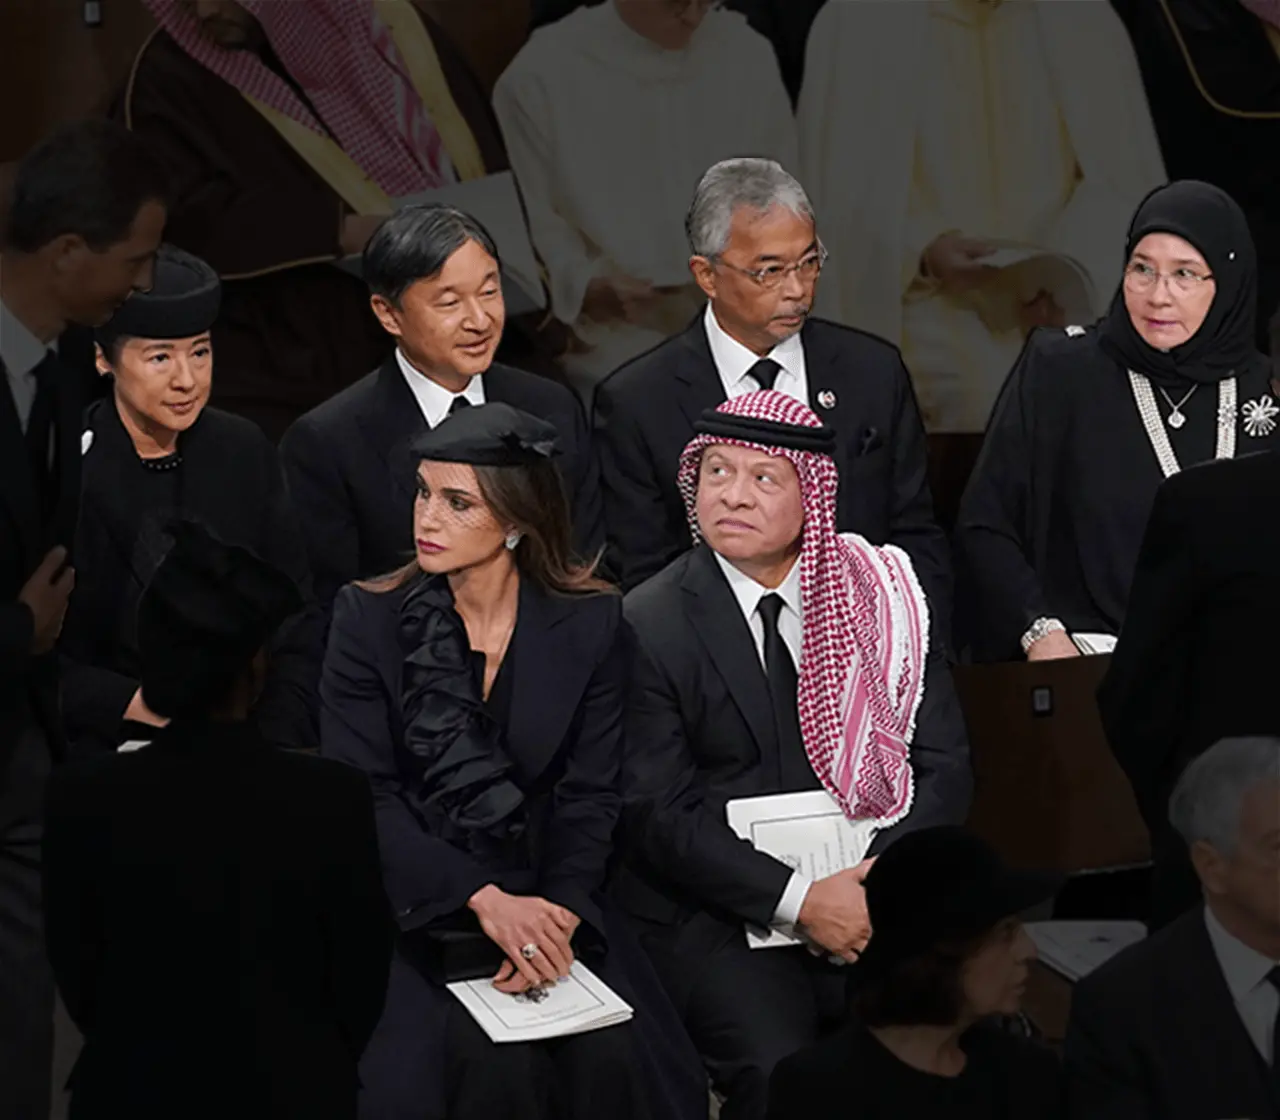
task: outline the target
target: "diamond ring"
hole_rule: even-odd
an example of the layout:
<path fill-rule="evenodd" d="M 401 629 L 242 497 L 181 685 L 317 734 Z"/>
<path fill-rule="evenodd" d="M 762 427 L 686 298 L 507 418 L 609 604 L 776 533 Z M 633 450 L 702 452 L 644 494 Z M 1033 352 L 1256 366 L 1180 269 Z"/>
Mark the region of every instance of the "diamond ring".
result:
<path fill-rule="evenodd" d="M 536 944 L 532 943 L 528 943 L 522 947 L 520 951 L 523 958 L 530 961 L 536 956 L 539 950 Z"/>

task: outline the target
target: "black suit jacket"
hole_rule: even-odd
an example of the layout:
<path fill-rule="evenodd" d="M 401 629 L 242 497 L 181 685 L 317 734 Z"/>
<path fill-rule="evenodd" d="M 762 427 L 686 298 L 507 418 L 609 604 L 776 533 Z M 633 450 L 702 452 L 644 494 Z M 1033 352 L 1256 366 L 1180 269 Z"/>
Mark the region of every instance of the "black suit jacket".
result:
<path fill-rule="evenodd" d="M 1171 833 L 1167 813 L 1169 796 L 1186 763 L 1225 735 L 1280 735 L 1280 710 L 1274 702 L 1275 666 L 1273 635 L 1280 631 L 1280 603 L 1276 594 L 1280 557 L 1280 524 L 1267 512 L 1280 506 L 1280 452 L 1265 453 L 1199 465 L 1171 477 L 1159 488 L 1142 544 L 1123 629 L 1098 695 L 1101 718 L 1113 751 L 1129 779 L 1157 849 L 1184 864 L 1181 842 Z M 1167 916 L 1179 913 L 1198 898 L 1198 888 L 1184 866 L 1175 888 L 1179 896 L 1156 901 Z"/>
<path fill-rule="evenodd" d="M 1280 710 L 1274 702 L 1275 674 L 1273 636 L 1280 628 L 1280 602 L 1276 594 L 1280 560 L 1280 523 L 1266 511 L 1280 507 L 1280 452 L 1268 452 L 1232 460 L 1206 463 L 1176 474 L 1159 488 L 1141 547 L 1125 624 L 1099 692 L 1099 707 L 1111 746 L 1128 775 L 1150 826 L 1167 819 L 1167 799 L 1184 765 L 1223 736 L 1234 735 L 1280 735 Z"/>
<path fill-rule="evenodd" d="M 811 408 L 840 436 L 836 458 L 841 478 L 836 523 L 840 532 L 857 532 L 875 544 L 892 543 L 903 547 L 912 557 L 936 615 L 949 623 L 952 579 L 949 546 L 935 520 L 927 476 L 927 444 L 911 382 L 896 348 L 870 334 L 812 318 L 802 330 Z M 628 590 L 660 570 L 691 544 L 684 506 L 676 486 L 677 464 L 701 413 L 726 401 L 700 313 L 685 331 L 615 371 L 598 386 L 594 400 L 594 422 L 601 465 L 610 568 Z M 826 392 L 835 398 L 831 408 L 823 406 Z"/>
<path fill-rule="evenodd" d="M 321 752 L 366 771 L 372 781 L 386 886 L 402 925 L 416 927 L 460 914 L 472 893 L 489 882 L 515 893 L 540 895 L 570 909 L 599 935 L 603 925 L 596 896 L 603 879 L 620 805 L 617 783 L 621 754 L 622 689 L 626 671 L 619 634 L 622 610 L 618 596 L 560 596 L 543 592 L 526 580 L 521 584 L 518 620 L 502 671 L 514 674 L 505 744 L 527 807 L 530 874 L 485 865 L 431 832 L 420 808 L 420 765 L 405 747 L 401 705 L 403 653 L 398 634 L 399 612 L 408 589 L 379 593 L 348 586 L 337 596 L 322 680 Z"/>
<path fill-rule="evenodd" d="M 44 895 L 48 952 L 66 1005 L 86 1040 L 71 1080 L 73 1116 L 148 1120 L 175 1115 L 350 1120 L 355 1114 L 357 1062 L 382 1012 L 395 928 L 380 879 L 371 797 L 364 775 L 330 761 L 272 749 L 246 725 L 171 726 L 134 754 L 93 757 L 61 769 L 50 783 L 44 853 Z"/>
<path fill-rule="evenodd" d="M 777 740 L 767 682 L 746 620 L 711 551 L 704 545 L 680 557 L 660 574 L 626 596 L 625 612 L 635 644 L 626 715 L 627 747 L 623 787 L 626 799 L 626 865 L 619 871 L 616 887 L 619 901 L 640 917 L 662 923 L 680 923 L 702 910 L 723 921 L 768 927 L 792 869 L 735 836 L 725 820 L 725 805 L 729 799 L 791 791 L 780 784 Z M 873 855 L 904 832 L 933 825 L 964 822 L 972 788 L 966 733 L 945 654 L 936 646 L 930 652 L 911 760 L 915 781 L 914 805 L 908 818 L 875 838 Z"/>
<path fill-rule="evenodd" d="M 1278 1120 L 1280 1104 L 1268 1082 L 1268 1068 L 1244 1028 L 1215 954 L 1199 906 L 1172 925 L 1122 953 L 1075 985 L 1065 1046 L 1070 1116 L 1075 1120 L 1224 1120 L 1238 1117 L 1253 1120 Z"/>
<path fill-rule="evenodd" d="M 282 440 L 281 453 L 291 494 L 303 525 L 317 596 L 322 603 L 331 603 L 338 590 L 350 581 L 380 575 L 399 567 L 412 558 L 412 516 L 416 466 L 408 447 L 427 425 L 393 354 L 381 367 L 294 422 Z M 572 508 L 576 546 L 583 557 L 592 557 L 604 543 L 598 473 L 582 408 L 568 389 L 545 378 L 495 363 L 482 375 L 486 400 L 506 403 L 555 424 L 561 437 L 562 453 L 558 460 Z"/>
<path fill-rule="evenodd" d="M 52 519 L 42 517 L 19 418 L 9 387 L 7 368 L 0 360 L 0 794 L 4 790 L 10 755 L 25 728 L 39 724 L 56 751 L 61 748 L 61 729 L 57 713 L 57 660 L 51 655 L 32 657 L 30 650 L 33 632 L 32 612 L 16 598 L 51 546 L 62 545 L 71 551 L 80 491 L 80 439 L 84 409 L 102 389 L 91 375 L 86 331 L 66 331 L 59 342 L 60 368 L 54 435 L 61 495 Z"/>
<path fill-rule="evenodd" d="M 77 577 L 61 636 L 63 721 L 72 750 L 115 750 L 125 730 L 123 715 L 140 681 L 135 621 L 140 597 L 154 571 L 136 568 L 137 500 L 123 497 L 137 479 L 136 453 L 111 399 L 91 405 L 84 420 L 92 441 L 83 456 L 84 478 L 76 535 Z M 182 456 L 177 513 L 200 520 L 224 541 L 247 548 L 293 579 L 305 599 L 311 595 L 311 583 L 302 533 L 287 495 L 276 449 L 251 421 L 208 407 L 177 443 Z M 267 740 L 288 748 L 315 749 L 317 742 L 318 681 L 321 643 L 319 611 L 310 607 L 286 623 L 273 641 L 266 685 L 255 711 L 255 720 Z"/>

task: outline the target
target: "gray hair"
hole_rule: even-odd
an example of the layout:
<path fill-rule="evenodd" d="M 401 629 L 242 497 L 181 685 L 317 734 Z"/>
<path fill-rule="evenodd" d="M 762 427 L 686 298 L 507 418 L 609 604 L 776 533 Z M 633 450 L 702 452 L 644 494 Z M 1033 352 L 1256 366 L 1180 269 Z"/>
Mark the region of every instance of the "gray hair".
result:
<path fill-rule="evenodd" d="M 1262 783 L 1280 780 L 1280 737 L 1239 737 L 1222 739 L 1190 763 L 1182 775 L 1170 800 L 1169 817 L 1174 827 L 1189 846 L 1199 841 L 1207 842 L 1218 852 L 1228 855 L 1234 851 L 1239 833 L 1241 808 L 1246 795 Z"/>
<path fill-rule="evenodd" d="M 685 222 L 686 233 L 692 254 L 713 259 L 723 252 L 728 243 L 733 216 L 741 206 L 762 213 L 778 205 L 810 221 L 816 220 L 813 207 L 802 185 L 776 161 L 751 157 L 724 160 L 713 165 L 700 180 Z"/>

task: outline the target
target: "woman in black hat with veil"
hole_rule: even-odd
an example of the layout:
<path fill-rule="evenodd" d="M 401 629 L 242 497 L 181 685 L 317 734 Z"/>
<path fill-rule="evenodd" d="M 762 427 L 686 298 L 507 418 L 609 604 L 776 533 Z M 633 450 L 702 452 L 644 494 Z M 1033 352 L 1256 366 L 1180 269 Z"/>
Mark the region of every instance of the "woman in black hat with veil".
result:
<path fill-rule="evenodd" d="M 1057 1059 L 1052 1053 L 1002 1027 L 1000 1019 L 1018 1015 L 1035 948 L 1017 916 L 1052 897 L 1061 884 L 1061 876 L 1006 869 L 983 841 L 959 827 L 936 827 L 904 835 L 875 862 L 864 881 L 872 938 L 852 970 L 854 1017 L 847 1029 L 779 1063 L 771 1079 L 768 1120 L 810 1120 L 814 1117 L 845 1115 L 865 1120 L 1051 1120 L 1065 1114 Z"/>

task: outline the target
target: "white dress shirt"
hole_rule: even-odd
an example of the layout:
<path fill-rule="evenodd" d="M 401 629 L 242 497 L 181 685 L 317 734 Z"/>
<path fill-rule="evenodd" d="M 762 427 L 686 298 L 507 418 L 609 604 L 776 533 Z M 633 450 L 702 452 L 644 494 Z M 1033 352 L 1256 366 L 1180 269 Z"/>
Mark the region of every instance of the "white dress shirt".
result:
<path fill-rule="evenodd" d="M 764 622 L 759 612 L 760 601 L 767 595 L 776 594 L 782 599 L 783 607 L 778 620 L 779 633 L 793 660 L 798 674 L 803 640 L 803 620 L 800 591 L 800 565 L 797 559 L 781 584 L 775 589 L 767 588 L 742 572 L 718 554 L 713 553 L 749 626 L 762 667 L 764 663 Z M 799 872 L 794 871 L 775 908 L 773 925 L 789 935 L 793 933 L 812 880 Z"/>
<path fill-rule="evenodd" d="M 728 334 L 720 325 L 709 302 L 703 319 L 710 349 L 727 398 L 731 400 L 762 388 L 748 372 L 761 358 Z M 774 360 L 780 367 L 773 389 L 809 406 L 807 375 L 804 348 L 798 332 L 773 348 L 764 358 Z"/>
<path fill-rule="evenodd" d="M 6 368 L 8 384 L 23 432 L 25 433 L 36 394 L 37 387 L 34 370 L 50 351 L 0 300 L 0 356 Z"/>
<path fill-rule="evenodd" d="M 1267 1063 L 1271 1063 L 1273 1055 L 1273 1039 L 1277 1015 L 1280 1011 L 1280 993 L 1267 978 L 1272 969 L 1280 965 L 1280 961 L 1269 959 L 1243 943 L 1226 930 L 1210 908 L 1205 906 L 1205 920 L 1211 944 L 1238 1012 L 1251 1039 Z"/>
<path fill-rule="evenodd" d="M 486 403 L 482 375 L 473 376 L 462 394 L 454 394 L 412 366 L 398 347 L 395 352 L 398 365 L 418 404 L 424 418 L 430 428 L 434 428 L 446 418 L 455 399 L 460 396 L 477 406 Z"/>

